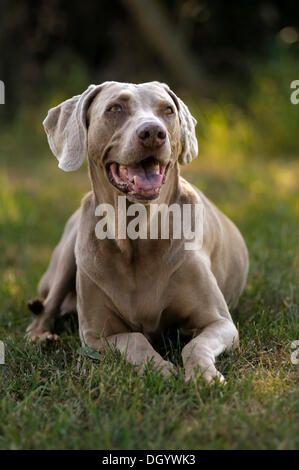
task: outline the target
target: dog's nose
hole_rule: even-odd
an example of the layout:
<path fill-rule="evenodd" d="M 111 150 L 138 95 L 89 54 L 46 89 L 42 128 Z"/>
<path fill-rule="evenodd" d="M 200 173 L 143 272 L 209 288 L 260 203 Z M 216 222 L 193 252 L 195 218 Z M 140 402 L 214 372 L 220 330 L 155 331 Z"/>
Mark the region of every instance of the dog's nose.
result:
<path fill-rule="evenodd" d="M 137 135 L 141 144 L 145 147 L 156 148 L 161 147 L 165 143 L 166 139 L 166 131 L 162 126 L 155 123 L 143 123 L 137 130 Z"/>

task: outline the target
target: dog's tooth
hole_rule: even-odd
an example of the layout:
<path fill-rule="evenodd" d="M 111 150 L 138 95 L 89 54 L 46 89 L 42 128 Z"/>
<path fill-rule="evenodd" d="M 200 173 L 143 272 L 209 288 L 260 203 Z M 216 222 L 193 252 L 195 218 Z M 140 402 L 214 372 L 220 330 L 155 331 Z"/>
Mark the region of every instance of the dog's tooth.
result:
<path fill-rule="evenodd" d="M 154 164 L 154 166 L 155 174 L 159 174 L 160 172 L 160 165 L 158 162 Z"/>
<path fill-rule="evenodd" d="M 125 172 L 126 174 L 127 172 L 127 167 L 124 165 L 119 165 L 119 168 Z"/>
<path fill-rule="evenodd" d="M 133 178 L 133 181 L 135 185 L 137 184 L 136 181 L 137 181 L 137 177 L 136 174 Z"/>

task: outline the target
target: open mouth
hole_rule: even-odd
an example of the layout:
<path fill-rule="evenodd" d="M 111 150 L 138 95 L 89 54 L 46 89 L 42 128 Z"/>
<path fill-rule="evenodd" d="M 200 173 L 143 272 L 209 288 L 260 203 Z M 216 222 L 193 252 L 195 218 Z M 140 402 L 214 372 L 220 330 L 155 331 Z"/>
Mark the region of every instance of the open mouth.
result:
<path fill-rule="evenodd" d="M 112 184 L 121 191 L 137 199 L 142 199 L 147 200 L 156 199 L 159 195 L 161 187 L 165 182 L 168 165 L 163 164 L 153 157 L 148 157 L 137 164 L 128 166 L 114 162 L 108 164 L 107 170 L 109 179 Z"/>

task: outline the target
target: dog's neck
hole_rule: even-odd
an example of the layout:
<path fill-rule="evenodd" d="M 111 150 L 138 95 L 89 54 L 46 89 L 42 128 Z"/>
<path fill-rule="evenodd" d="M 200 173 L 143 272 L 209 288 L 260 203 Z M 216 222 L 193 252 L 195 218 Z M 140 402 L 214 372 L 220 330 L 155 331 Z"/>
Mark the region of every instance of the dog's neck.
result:
<path fill-rule="evenodd" d="M 89 175 L 95 200 L 95 208 L 101 204 L 110 204 L 114 209 L 116 215 L 118 212 L 119 196 L 124 196 L 124 194 L 114 188 L 108 180 L 106 175 L 101 167 L 96 162 L 89 158 Z M 166 181 L 162 187 L 158 198 L 152 201 L 155 204 L 165 204 L 169 206 L 175 201 L 177 200 L 177 195 L 180 190 L 180 172 L 177 160 L 174 165 L 169 168 Z M 116 243 L 128 262 L 132 261 L 133 252 L 135 243 L 141 243 L 145 240 L 132 240 L 127 237 L 124 239 L 118 239 L 116 235 L 115 240 L 111 240 L 111 243 Z M 144 205 L 147 211 L 147 220 L 150 221 L 150 208 L 151 202 Z M 126 198 L 126 209 L 134 202 L 132 202 Z M 117 220 L 116 216 L 116 234 L 118 233 Z"/>

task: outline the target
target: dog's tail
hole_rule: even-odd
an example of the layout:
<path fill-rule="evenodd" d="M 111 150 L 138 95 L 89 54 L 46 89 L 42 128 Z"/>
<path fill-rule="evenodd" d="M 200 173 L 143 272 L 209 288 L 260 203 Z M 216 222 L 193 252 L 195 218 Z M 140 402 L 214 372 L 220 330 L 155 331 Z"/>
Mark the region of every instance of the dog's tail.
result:
<path fill-rule="evenodd" d="M 36 315 L 40 315 L 42 312 L 44 308 L 43 301 L 40 299 L 36 298 L 28 301 L 27 304 L 28 309 L 34 314 Z"/>

